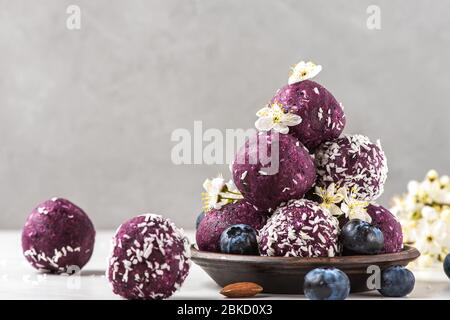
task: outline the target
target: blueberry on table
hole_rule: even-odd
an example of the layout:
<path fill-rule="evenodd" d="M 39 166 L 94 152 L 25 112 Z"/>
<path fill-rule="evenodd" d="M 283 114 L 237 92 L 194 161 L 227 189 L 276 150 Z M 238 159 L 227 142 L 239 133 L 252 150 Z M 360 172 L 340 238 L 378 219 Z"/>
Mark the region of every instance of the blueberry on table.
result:
<path fill-rule="evenodd" d="M 201 222 L 205 216 L 205 214 L 203 211 L 197 216 L 196 221 L 196 229 L 198 229 L 198 227 Z"/>
<path fill-rule="evenodd" d="M 350 282 L 348 276 L 340 270 L 335 268 L 317 268 L 307 273 L 304 280 L 304 293 L 307 298 L 311 300 L 342 300 L 346 299 L 350 291 Z"/>
<path fill-rule="evenodd" d="M 444 270 L 447 276 L 450 278 L 450 254 L 448 254 L 445 259 L 444 262 Z"/>
<path fill-rule="evenodd" d="M 222 253 L 232 254 L 253 255 L 259 255 L 256 231 L 251 226 L 244 224 L 236 224 L 229 227 L 222 232 L 220 239 L 220 248 Z"/>
<path fill-rule="evenodd" d="M 340 240 L 344 248 L 344 253 L 371 255 L 380 253 L 384 247 L 384 237 L 382 231 L 378 228 L 366 222 L 359 219 L 352 219 L 344 225 L 341 231 Z"/>
<path fill-rule="evenodd" d="M 384 296 L 389 297 L 403 297 L 409 294 L 414 288 L 415 283 L 415 279 L 414 274 L 403 266 L 394 266 L 386 269 L 382 271 L 381 276 L 381 287 L 378 291 Z"/>

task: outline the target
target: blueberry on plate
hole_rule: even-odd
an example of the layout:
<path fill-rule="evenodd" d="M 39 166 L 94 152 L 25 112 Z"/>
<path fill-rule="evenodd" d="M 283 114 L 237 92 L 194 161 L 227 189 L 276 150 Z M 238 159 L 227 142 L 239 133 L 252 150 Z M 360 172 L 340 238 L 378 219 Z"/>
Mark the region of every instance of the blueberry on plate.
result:
<path fill-rule="evenodd" d="M 197 216 L 196 221 L 196 229 L 198 229 L 198 227 L 201 222 L 205 216 L 205 214 L 203 211 Z"/>
<path fill-rule="evenodd" d="M 259 255 L 258 245 L 257 240 L 257 234 L 255 230 L 251 226 L 244 224 L 236 224 L 229 227 L 222 232 L 220 239 L 220 247 L 222 253 L 232 254 L 253 255 Z"/>
<path fill-rule="evenodd" d="M 384 296 L 389 297 L 403 297 L 409 294 L 414 288 L 415 283 L 415 279 L 414 274 L 403 266 L 392 266 L 382 271 L 381 276 L 381 288 L 377 290 Z"/>
<path fill-rule="evenodd" d="M 382 231 L 378 228 L 366 222 L 359 219 L 352 219 L 344 225 L 341 231 L 340 238 L 341 244 L 343 245 L 345 254 L 357 254 L 372 255 L 380 253 L 384 247 L 384 237 Z"/>
<path fill-rule="evenodd" d="M 443 267 L 444 265 L 444 270 L 447 276 L 450 278 L 450 254 L 448 254 L 445 259 L 444 262 Z"/>
<path fill-rule="evenodd" d="M 348 276 L 340 270 L 336 268 L 316 268 L 306 274 L 304 281 L 304 293 L 307 298 L 311 300 L 342 300 L 346 299 L 350 291 L 350 282 Z"/>

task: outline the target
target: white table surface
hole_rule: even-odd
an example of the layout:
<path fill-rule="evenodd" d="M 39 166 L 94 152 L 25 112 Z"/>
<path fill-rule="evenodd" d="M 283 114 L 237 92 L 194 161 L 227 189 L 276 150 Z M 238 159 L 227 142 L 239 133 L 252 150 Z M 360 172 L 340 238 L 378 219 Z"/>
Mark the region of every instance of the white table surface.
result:
<path fill-rule="evenodd" d="M 42 274 L 36 271 L 30 266 L 22 255 L 20 239 L 20 231 L 0 231 L 0 299 L 121 299 L 113 294 L 104 273 L 107 265 L 107 259 L 110 248 L 110 240 L 114 231 L 103 231 L 97 232 L 96 244 L 92 258 L 82 271 L 80 276 L 66 276 Z M 445 275 L 441 267 L 432 270 L 422 271 L 413 270 L 416 277 L 416 285 L 414 290 L 407 299 L 450 299 L 450 280 Z M 177 299 L 224 299 L 219 293 L 220 289 L 198 265 L 192 264 L 191 272 L 183 286 L 172 298 Z M 360 294 L 351 294 L 349 299 L 386 299 L 376 292 Z M 304 299 L 303 295 L 260 295 L 257 299 Z M 194 232 L 188 232 L 189 238 L 193 238 Z"/>

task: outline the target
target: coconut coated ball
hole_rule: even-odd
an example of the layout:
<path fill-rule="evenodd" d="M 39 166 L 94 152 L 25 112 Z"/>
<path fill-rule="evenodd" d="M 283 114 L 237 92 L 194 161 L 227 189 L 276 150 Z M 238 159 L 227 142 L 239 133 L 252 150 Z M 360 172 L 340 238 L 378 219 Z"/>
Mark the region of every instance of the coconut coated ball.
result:
<path fill-rule="evenodd" d="M 219 209 L 213 209 L 205 213 L 205 216 L 200 223 L 196 233 L 196 240 L 199 251 L 220 252 L 220 238 L 223 231 L 232 225 L 239 224 L 245 224 L 250 226 L 256 230 L 258 230 L 263 226 L 267 219 L 265 215 L 259 212 L 250 204 L 244 200 L 241 200 L 235 203 L 228 204 Z"/>
<path fill-rule="evenodd" d="M 246 200 L 252 204 L 260 211 L 273 212 L 280 203 L 295 198 L 302 198 L 307 191 L 311 189 L 316 179 L 316 172 L 313 160 L 308 151 L 299 141 L 290 135 L 267 132 L 259 132 L 248 139 L 245 144 L 237 153 L 231 167 L 232 174 L 234 183 Z"/>
<path fill-rule="evenodd" d="M 402 251 L 403 247 L 403 237 L 402 228 L 400 223 L 392 213 L 387 209 L 380 205 L 374 204 L 370 204 L 367 208 L 367 213 L 371 216 L 372 220 L 371 225 L 378 227 L 382 231 L 384 238 L 384 249 L 379 253 L 396 253 Z"/>
<path fill-rule="evenodd" d="M 145 214 L 133 218 L 127 221 L 119 227 L 112 241 L 112 253 L 109 259 L 109 267 L 107 273 L 108 279 L 112 285 L 113 292 L 127 299 L 140 300 L 156 300 L 168 298 L 180 288 L 188 274 L 190 267 L 190 251 L 188 239 L 173 223 L 159 215 L 151 214 Z"/>
<path fill-rule="evenodd" d="M 35 268 L 43 272 L 56 273 L 73 273 L 79 271 L 89 260 L 93 252 L 95 237 L 95 229 L 90 219 L 84 211 L 68 200 L 60 198 L 53 198 L 42 203 L 35 208 L 28 217 L 22 232 L 22 246 L 24 255 L 30 264 Z"/>
<path fill-rule="evenodd" d="M 317 149 L 315 155 L 315 161 L 318 176 L 317 185 L 323 187 L 328 187 L 331 183 L 335 183 L 338 187 L 345 187 L 349 190 L 356 188 L 355 197 L 360 200 L 371 201 L 376 199 L 383 193 L 388 171 L 387 161 L 378 139 L 377 144 L 371 143 L 368 137 L 361 135 L 346 135 L 334 141 L 326 142 Z"/>
<path fill-rule="evenodd" d="M 310 151 L 314 151 L 314 149 L 324 142 L 338 138 L 344 129 L 346 122 L 344 111 L 342 106 L 329 91 L 319 84 L 310 80 L 305 80 L 293 84 L 287 85 L 278 90 L 274 97 L 272 98 L 271 103 L 278 103 L 282 104 L 285 111 L 293 113 L 301 117 L 302 119 L 301 123 L 293 127 L 289 127 L 289 132 L 304 144 Z"/>
<path fill-rule="evenodd" d="M 261 255 L 268 256 L 314 257 L 333 257 L 339 253 L 340 249 L 338 244 L 339 226 L 337 219 L 328 212 L 315 203 L 309 200 L 303 199 L 299 200 L 292 200 L 277 209 L 260 231 L 259 236 L 259 243 Z"/>

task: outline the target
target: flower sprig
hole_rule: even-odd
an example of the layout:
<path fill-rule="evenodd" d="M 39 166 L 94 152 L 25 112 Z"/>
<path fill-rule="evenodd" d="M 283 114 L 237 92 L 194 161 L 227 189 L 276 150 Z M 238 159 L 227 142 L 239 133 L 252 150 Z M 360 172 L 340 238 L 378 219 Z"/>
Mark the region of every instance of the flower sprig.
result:
<path fill-rule="evenodd" d="M 398 196 L 393 199 L 394 206 L 390 210 L 398 216 L 402 226 L 405 243 L 413 244 L 422 254 L 418 260 L 418 265 L 422 267 L 429 267 L 438 262 L 442 261 L 450 251 L 450 178 L 447 176 L 441 176 L 434 170 L 430 170 L 423 181 L 409 181 L 407 188 L 407 193 L 401 196 Z"/>
<path fill-rule="evenodd" d="M 350 220 L 355 219 L 359 219 L 371 223 L 372 219 L 368 213 L 367 208 L 370 203 L 366 201 L 362 201 L 357 199 L 356 195 L 358 191 L 357 187 L 353 187 L 350 191 L 345 187 L 340 187 L 333 183 L 332 183 L 326 188 L 316 187 L 315 192 L 321 199 L 322 201 L 320 205 L 322 208 L 326 209 L 334 216 L 339 216 L 343 215 Z"/>
<path fill-rule="evenodd" d="M 207 212 L 213 209 L 219 209 L 223 206 L 232 203 L 244 198 L 234 184 L 232 180 L 230 180 L 227 183 L 220 173 L 216 178 L 210 179 L 206 179 L 203 184 L 204 191 L 202 194 L 202 198 L 203 210 Z"/>

